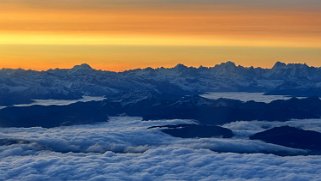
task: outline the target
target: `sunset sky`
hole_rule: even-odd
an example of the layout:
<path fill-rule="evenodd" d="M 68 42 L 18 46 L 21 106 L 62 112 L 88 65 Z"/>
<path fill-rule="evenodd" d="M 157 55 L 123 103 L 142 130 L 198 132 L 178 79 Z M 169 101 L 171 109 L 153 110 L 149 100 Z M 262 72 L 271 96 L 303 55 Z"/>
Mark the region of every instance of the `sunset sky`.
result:
<path fill-rule="evenodd" d="M 80 63 L 90 63 L 94 68 L 119 71 L 127 69 L 143 67 L 170 67 L 180 62 L 190 66 L 212 66 L 218 63 L 230 60 L 242 65 L 251 66 L 271 67 L 277 61 L 306 63 L 316 66 L 321 66 L 321 0 L 170 0 L 0 0 L 0 68 L 24 68 L 42 70 L 55 67 L 68 68 Z"/>

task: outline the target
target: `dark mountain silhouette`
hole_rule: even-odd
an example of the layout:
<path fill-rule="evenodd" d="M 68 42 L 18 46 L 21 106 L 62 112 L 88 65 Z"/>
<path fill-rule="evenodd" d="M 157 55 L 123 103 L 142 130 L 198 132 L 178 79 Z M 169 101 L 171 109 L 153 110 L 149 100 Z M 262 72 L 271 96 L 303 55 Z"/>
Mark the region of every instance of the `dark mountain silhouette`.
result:
<path fill-rule="evenodd" d="M 250 137 L 250 139 L 254 139 L 261 140 L 266 142 L 284 146 L 289 147 L 296 148 L 305 149 L 321 153 L 321 133 L 314 131 L 309 131 L 287 126 L 281 126 L 283 127 L 278 127 L 255 134 Z"/>
<path fill-rule="evenodd" d="M 108 117 L 101 102 L 88 102 L 84 103 L 80 102 L 66 106 L 41 106 L 19 107 L 10 107 L 0 110 L 0 127 L 40 127 L 49 128 L 53 127 L 73 125 L 78 124 L 89 124 L 99 122 L 107 121 Z"/>
<path fill-rule="evenodd" d="M 207 138 L 211 137 L 230 138 L 234 136 L 234 135 L 232 131 L 228 129 L 217 126 L 206 125 L 186 124 L 181 124 L 179 125 L 173 125 L 157 126 L 151 127 L 148 129 L 155 128 L 161 128 L 161 131 L 165 133 L 175 137 L 188 138 Z"/>
<path fill-rule="evenodd" d="M 226 99 L 210 100 L 197 96 L 185 96 L 177 99 L 170 98 L 166 99 L 161 99 L 157 97 L 151 97 L 137 101 L 133 104 L 124 106 L 124 109 L 127 114 L 137 116 L 142 116 L 146 120 L 169 119 L 193 119 L 197 120 L 203 124 L 210 124 L 214 125 L 223 124 L 229 122 L 244 120 L 249 120 L 247 121 L 256 120 L 279 121 L 286 121 L 294 118 L 298 119 L 309 118 L 321 118 L 321 102 L 319 98 L 298 99 L 294 98 L 284 101 L 285 100 L 274 101 L 270 103 L 263 103 L 251 101 L 245 103 L 240 101 Z"/>
<path fill-rule="evenodd" d="M 132 116 L 139 116 L 146 120 L 169 119 L 192 119 L 196 120 L 202 125 L 218 125 L 235 121 L 267 120 L 268 121 L 286 121 L 292 119 L 317 118 L 321 118 L 321 100 L 317 98 L 298 99 L 294 98 L 289 100 L 280 100 L 269 103 L 253 102 L 255 101 L 244 102 L 226 99 L 211 100 L 198 96 L 184 96 L 184 97 L 169 95 L 150 95 L 142 94 L 146 97 L 141 96 L 131 96 L 120 98 L 117 97 L 98 102 L 80 102 L 65 106 L 41 106 L 19 107 L 8 107 L 0 110 L 0 127 L 30 127 L 35 126 L 48 127 L 52 127 L 64 125 L 87 124 L 105 121 L 111 116 L 125 115 Z"/>

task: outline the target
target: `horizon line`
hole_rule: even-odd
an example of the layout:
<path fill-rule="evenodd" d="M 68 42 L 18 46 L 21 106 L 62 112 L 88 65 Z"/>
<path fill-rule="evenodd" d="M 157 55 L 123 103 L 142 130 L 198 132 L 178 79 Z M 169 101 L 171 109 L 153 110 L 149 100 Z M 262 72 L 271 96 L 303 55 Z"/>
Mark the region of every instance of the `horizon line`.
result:
<path fill-rule="evenodd" d="M 142 67 L 125 69 L 117 71 L 116 70 L 106 69 L 97 68 L 89 63 L 83 62 L 84 63 L 75 64 L 70 67 L 55 67 L 43 69 L 24 68 L 22 67 L 12 68 L 4 67 L 0 67 L 0 70 L 23 70 L 27 71 L 44 72 L 52 70 L 71 70 L 77 67 L 84 66 L 88 66 L 90 69 L 98 71 L 115 72 L 119 73 L 137 70 L 151 69 L 155 70 L 160 69 L 172 69 L 178 66 L 183 66 L 187 68 L 196 68 L 194 69 L 203 68 L 213 68 L 217 66 L 226 64 L 230 63 L 236 66 L 236 67 L 251 68 L 272 69 L 275 65 L 279 64 L 290 65 L 306 65 L 307 67 L 314 68 L 321 68 L 321 66 L 317 66 L 311 65 L 305 62 L 292 62 L 274 61 L 276 62 L 271 65 L 273 66 L 266 67 L 254 66 L 252 65 L 248 66 L 236 63 L 236 62 L 229 60 L 225 61 L 223 61 L 218 63 L 211 66 L 200 65 L 196 66 L 191 65 L 187 65 L 183 63 L 177 63 L 176 65 L 168 66 L 154 66 L 156 67 L 150 66 Z"/>

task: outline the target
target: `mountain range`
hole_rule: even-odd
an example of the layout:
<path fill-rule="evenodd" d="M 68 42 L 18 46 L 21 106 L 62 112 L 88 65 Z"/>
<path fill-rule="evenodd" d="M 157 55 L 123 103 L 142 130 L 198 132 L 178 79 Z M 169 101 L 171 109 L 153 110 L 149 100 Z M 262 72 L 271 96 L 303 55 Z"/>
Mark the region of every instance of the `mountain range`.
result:
<path fill-rule="evenodd" d="M 45 71 L 38 71 L 18 69 L 0 69 L 0 106 L 5 106 L 22 103 L 30 103 L 34 99 L 75 99 L 85 96 L 126 97 L 152 95 L 156 94 L 161 96 L 172 95 L 197 95 L 208 92 L 263 92 L 267 94 L 289 95 L 296 96 L 321 96 L 321 67 L 312 67 L 305 64 L 286 64 L 278 61 L 271 69 L 238 66 L 232 62 L 227 62 L 211 67 L 190 67 L 180 64 L 172 68 L 150 68 L 130 70 L 122 72 L 116 72 L 96 70 L 87 64 L 77 65 L 70 69 L 52 69 Z"/>
<path fill-rule="evenodd" d="M 271 69 L 238 66 L 232 62 L 227 62 L 211 67 L 190 67 L 180 64 L 172 68 L 152 68 L 138 69 L 121 72 L 116 72 L 96 70 L 87 64 L 77 65 L 70 69 L 52 69 L 45 71 L 38 71 L 18 69 L 0 69 L 0 128 L 17 127 L 22 127 L 26 128 L 35 127 L 51 128 L 63 126 L 102 123 L 108 121 L 112 117 L 122 116 L 141 117 L 143 121 L 164 120 L 193 120 L 193 124 L 162 125 L 149 127 L 149 131 L 160 131 L 173 137 L 186 138 L 226 138 L 237 137 L 237 133 L 223 126 L 224 125 L 241 121 L 247 121 L 286 122 L 293 119 L 321 119 L 321 67 L 312 67 L 305 64 L 288 64 L 277 62 Z M 319 141 L 321 137 L 321 132 L 295 128 L 295 127 L 284 126 L 276 128 L 267 129 L 249 136 L 245 139 L 260 140 L 272 144 L 293 148 L 307 150 L 304 154 L 321 154 L 321 147 Z M 224 98 L 212 99 L 206 98 L 201 95 L 210 92 L 264 92 L 265 94 L 288 95 L 292 98 L 267 102 L 244 101 Z M 0 145 L 30 144 L 35 142 L 23 139 L 0 138 Z M 31 104 L 35 99 L 46 99 L 39 101 L 63 101 L 70 100 L 68 104 L 56 105 L 47 104 L 43 105 Z M 85 96 L 98 96 L 103 98 L 86 101 L 76 101 Z M 275 154 L 283 156 L 290 154 L 276 151 Z M 262 153 L 269 153 L 263 149 Z"/>

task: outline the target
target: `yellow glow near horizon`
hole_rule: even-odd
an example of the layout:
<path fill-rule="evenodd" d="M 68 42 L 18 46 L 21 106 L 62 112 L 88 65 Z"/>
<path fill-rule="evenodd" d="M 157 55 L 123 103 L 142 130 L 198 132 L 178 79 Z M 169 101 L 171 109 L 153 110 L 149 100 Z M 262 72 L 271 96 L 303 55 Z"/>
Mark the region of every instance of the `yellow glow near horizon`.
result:
<path fill-rule="evenodd" d="M 272 3 L 267 3 L 268 7 L 246 1 L 247 6 L 237 3 L 207 3 L 183 3 L 179 1 L 171 3 L 158 0 L 147 1 L 137 0 L 138 4 L 129 4 L 133 1 L 119 3 L 114 0 L 102 1 L 96 0 L 90 1 L 65 1 L 13 0 L 0 2 L 0 67 L 20 68 L 29 68 L 41 70 L 53 67 L 68 67 L 85 61 L 102 69 L 121 70 L 133 68 L 152 66 L 153 67 L 170 66 L 180 63 L 196 66 L 201 65 L 211 65 L 228 60 L 233 60 L 240 64 L 267 67 L 271 66 L 275 61 L 302 62 L 321 67 L 321 12 L 313 7 L 302 9 L 293 4 L 290 8 L 285 8 L 290 2 L 285 2 L 278 8 L 276 1 Z M 301 1 L 302 6 L 308 3 Z"/>
<path fill-rule="evenodd" d="M 320 62 L 315 57 L 320 57 L 321 48 L 284 48 L 262 47 L 215 47 L 209 46 L 205 47 L 201 46 L 135 46 L 95 45 L 27 45 L 0 45 L 0 54 L 3 59 L 9 59 L 13 61 L 0 61 L 0 67 L 15 68 L 28 68 L 40 70 L 45 70 L 51 68 L 70 68 L 76 64 L 88 63 L 95 68 L 100 69 L 119 71 L 135 68 L 154 67 L 172 67 L 179 63 L 183 63 L 189 66 L 213 66 L 218 63 L 230 60 L 245 66 L 250 66 L 271 67 L 276 61 L 280 61 L 300 63 L 307 63 L 314 66 L 320 66 Z"/>
<path fill-rule="evenodd" d="M 308 38 L 300 40 L 300 44 L 296 44 L 297 40 L 293 40 L 289 39 L 283 40 L 281 38 L 275 39 L 268 38 L 266 39 L 261 38 L 261 40 L 241 38 L 230 38 L 222 36 L 221 37 L 205 36 L 183 36 L 179 35 L 173 36 L 139 35 L 103 35 L 95 34 L 91 35 L 85 34 L 63 34 L 59 33 L 55 34 L 41 33 L 0 33 L 0 45 L 106 45 L 147 46 L 218 46 L 233 46 L 256 47 L 300 47 L 321 48 L 321 41 L 317 41 L 309 39 Z"/>

